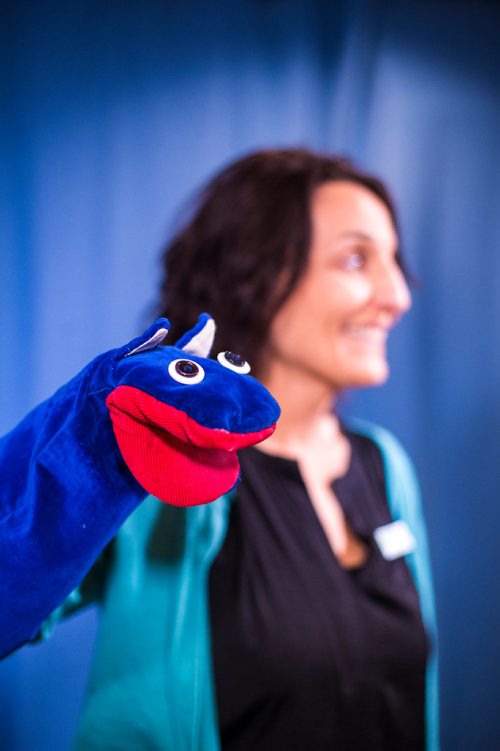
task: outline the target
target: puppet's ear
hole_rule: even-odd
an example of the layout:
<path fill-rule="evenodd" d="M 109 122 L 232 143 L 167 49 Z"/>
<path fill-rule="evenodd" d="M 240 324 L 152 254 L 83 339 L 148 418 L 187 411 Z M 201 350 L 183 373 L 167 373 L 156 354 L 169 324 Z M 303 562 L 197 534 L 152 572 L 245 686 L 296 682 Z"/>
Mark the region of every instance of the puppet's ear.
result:
<path fill-rule="evenodd" d="M 134 339 L 118 351 L 117 355 L 117 359 L 137 354 L 149 350 L 153 349 L 159 345 L 165 338 L 168 332 L 170 324 L 166 318 L 159 318 L 140 336 Z"/>
<path fill-rule="evenodd" d="M 204 357 L 208 357 L 213 343 L 216 328 L 214 320 L 206 313 L 202 313 L 199 317 L 197 324 L 192 329 L 187 332 L 176 342 L 175 346 L 181 349 L 188 354 Z"/>

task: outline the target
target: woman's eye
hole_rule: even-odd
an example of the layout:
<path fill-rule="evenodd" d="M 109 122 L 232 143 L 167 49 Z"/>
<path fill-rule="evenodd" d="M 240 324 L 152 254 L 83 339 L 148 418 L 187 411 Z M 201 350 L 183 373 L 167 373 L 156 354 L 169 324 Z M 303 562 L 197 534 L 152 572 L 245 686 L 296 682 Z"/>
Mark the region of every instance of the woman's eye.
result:
<path fill-rule="evenodd" d="M 169 364 L 168 369 L 169 375 L 176 381 L 180 383 L 191 385 L 199 383 L 204 379 L 205 373 L 203 367 L 199 364 L 191 360 L 185 359 L 176 359 Z"/>
<path fill-rule="evenodd" d="M 366 260 L 366 256 L 364 252 L 357 251 L 348 254 L 344 256 L 341 262 L 341 267 L 348 271 L 355 271 L 361 269 L 365 264 Z"/>
<path fill-rule="evenodd" d="M 243 359 L 240 355 L 229 351 L 221 352 L 217 355 L 217 360 L 225 367 L 239 373 L 244 374 L 249 373 L 251 369 L 249 363 Z"/>

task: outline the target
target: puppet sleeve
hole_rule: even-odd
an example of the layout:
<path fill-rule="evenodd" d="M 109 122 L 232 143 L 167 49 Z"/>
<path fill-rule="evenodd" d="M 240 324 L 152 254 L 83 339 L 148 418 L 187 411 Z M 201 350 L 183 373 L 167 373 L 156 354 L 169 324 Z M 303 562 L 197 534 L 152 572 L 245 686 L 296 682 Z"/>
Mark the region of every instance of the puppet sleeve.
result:
<path fill-rule="evenodd" d="M 118 447 L 106 400 L 116 386 L 116 374 L 119 363 L 131 353 L 154 349 L 167 333 L 167 320 L 159 319 L 149 330 L 123 347 L 98 356 L 74 378 L 26 416 L 22 422 L 0 440 L 0 658 L 35 636 L 44 620 L 57 609 L 81 582 L 103 549 L 147 493 L 129 470 Z"/>
<path fill-rule="evenodd" d="M 98 408 L 99 394 L 88 393 L 78 378 L 59 391 L 56 396 L 36 409 L 13 431 L 0 441 L 0 655 L 4 656 L 34 636 L 45 617 L 59 606 L 85 575 L 102 550 L 146 493 L 128 470 L 116 446 L 112 429 L 102 410 Z"/>

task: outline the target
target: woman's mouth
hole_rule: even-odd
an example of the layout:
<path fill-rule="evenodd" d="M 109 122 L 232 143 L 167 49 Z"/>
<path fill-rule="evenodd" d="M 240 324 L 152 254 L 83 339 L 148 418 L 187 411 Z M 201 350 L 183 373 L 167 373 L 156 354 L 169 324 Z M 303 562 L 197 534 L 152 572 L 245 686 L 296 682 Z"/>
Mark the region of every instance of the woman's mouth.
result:
<path fill-rule="evenodd" d="M 385 345 L 387 340 L 389 331 L 388 328 L 376 325 L 349 325 L 345 327 L 344 332 L 352 339 L 360 342 L 377 346 Z"/>

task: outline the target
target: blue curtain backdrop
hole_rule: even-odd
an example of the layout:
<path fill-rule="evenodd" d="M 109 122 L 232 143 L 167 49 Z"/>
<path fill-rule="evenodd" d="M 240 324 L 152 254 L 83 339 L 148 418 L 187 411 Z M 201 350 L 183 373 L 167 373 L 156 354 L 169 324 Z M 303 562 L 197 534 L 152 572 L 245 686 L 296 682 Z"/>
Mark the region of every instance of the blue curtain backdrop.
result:
<path fill-rule="evenodd" d="M 389 386 L 349 397 L 346 409 L 392 427 L 413 455 L 422 481 L 435 571 L 441 643 L 442 733 L 444 751 L 499 751 L 500 739 L 498 714 L 500 649 L 499 622 L 500 295 L 500 8 L 493 2 L 261 0 L 124 0 L 105 3 L 19 0 L 3 13 L 1 46 L 0 293 L 0 430 L 5 433 L 22 415 L 99 352 L 125 341 L 147 321 L 159 284 L 158 254 L 180 206 L 198 185 L 223 163 L 255 147 L 299 144 L 346 153 L 388 179 L 400 206 L 405 250 L 419 285 L 413 310 L 391 339 L 392 376 Z M 93 610 L 61 625 L 47 644 L 22 649 L 0 665 L 0 747 L 9 751 L 64 751 L 69 745 L 84 689 L 98 616 Z"/>

